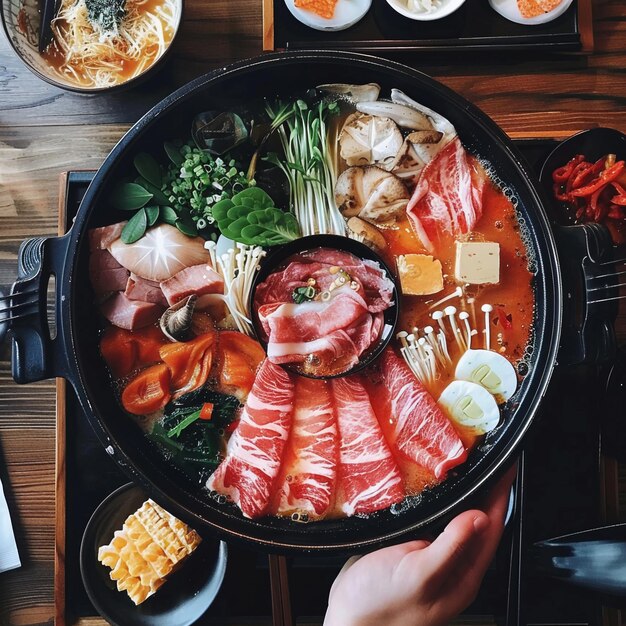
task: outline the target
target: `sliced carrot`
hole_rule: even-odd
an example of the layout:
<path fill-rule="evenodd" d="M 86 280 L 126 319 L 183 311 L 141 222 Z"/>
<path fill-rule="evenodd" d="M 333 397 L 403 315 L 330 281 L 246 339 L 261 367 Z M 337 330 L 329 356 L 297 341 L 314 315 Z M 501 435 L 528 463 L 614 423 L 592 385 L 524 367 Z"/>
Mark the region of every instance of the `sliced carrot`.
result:
<path fill-rule="evenodd" d="M 265 352 L 258 342 L 242 333 L 231 331 L 220 331 L 219 336 L 218 352 L 219 368 L 219 381 L 220 391 L 234 395 L 242 402 L 246 399 L 254 382 L 257 369 L 265 357 Z"/>
<path fill-rule="evenodd" d="M 141 371 L 125 388 L 122 394 L 122 404 L 127 411 L 135 415 L 148 415 L 164 407 L 170 399 L 170 382 L 171 376 L 169 368 L 164 364 L 158 364 Z"/>
<path fill-rule="evenodd" d="M 100 338 L 100 351 L 114 377 L 119 378 L 127 376 L 136 368 L 137 348 L 130 331 L 113 326 L 109 326 Z"/>
<path fill-rule="evenodd" d="M 216 338 L 215 334 L 205 334 L 187 342 L 170 343 L 162 346 L 160 350 L 161 359 L 166 363 L 171 372 L 173 396 L 177 397 L 198 388 L 207 380 L 213 360 L 213 351 Z"/>
<path fill-rule="evenodd" d="M 208 421 L 211 420 L 214 408 L 214 404 L 209 402 L 204 404 L 203 405 L 200 411 L 199 419 Z"/>
<path fill-rule="evenodd" d="M 158 326 L 149 326 L 133 332 L 132 334 L 137 346 L 137 364 L 141 366 L 146 366 L 161 361 L 160 352 L 160 348 L 169 341 Z"/>

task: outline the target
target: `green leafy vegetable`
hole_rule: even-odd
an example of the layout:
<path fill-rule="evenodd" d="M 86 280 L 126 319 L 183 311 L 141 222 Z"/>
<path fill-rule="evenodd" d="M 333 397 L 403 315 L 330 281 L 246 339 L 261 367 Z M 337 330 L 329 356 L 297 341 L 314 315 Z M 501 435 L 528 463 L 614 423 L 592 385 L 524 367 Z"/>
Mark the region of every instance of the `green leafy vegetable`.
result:
<path fill-rule="evenodd" d="M 180 232 L 188 236 L 193 237 L 198 235 L 198 230 L 194 223 L 189 221 L 190 220 L 186 220 L 176 219 L 175 225 Z"/>
<path fill-rule="evenodd" d="M 148 203 L 154 195 L 140 185 L 135 183 L 125 183 L 117 186 L 114 190 L 111 197 L 111 201 L 114 207 L 121 210 L 134 210 L 139 209 Z"/>
<path fill-rule="evenodd" d="M 148 224 L 148 219 L 146 210 L 142 208 L 132 217 L 124 227 L 121 233 L 120 237 L 123 243 L 130 244 L 136 242 L 145 234 Z"/>
<path fill-rule="evenodd" d="M 145 152 L 141 152 L 136 155 L 133 162 L 138 173 L 150 184 L 160 189 L 162 182 L 161 168 L 155 158 L 151 155 Z"/>
<path fill-rule="evenodd" d="M 249 245 L 270 246 L 282 244 L 297 239 L 300 235 L 300 225 L 294 216 L 275 207 L 271 197 L 261 189 L 253 187 L 235 194 L 231 199 L 224 199 L 213 206 L 212 213 L 220 231 L 228 238 Z"/>
<path fill-rule="evenodd" d="M 154 205 L 147 206 L 142 209 L 146 211 L 148 226 L 153 226 L 158 219 L 160 214 L 160 210 L 158 206 Z"/>
<path fill-rule="evenodd" d="M 178 217 L 177 213 L 169 206 L 160 206 L 160 218 L 165 224 L 175 225 L 176 221 Z"/>
<path fill-rule="evenodd" d="M 179 148 L 173 142 L 165 141 L 164 144 L 164 149 L 168 157 L 172 163 L 176 166 L 180 167 L 183 163 L 185 159 L 181 153 Z"/>
<path fill-rule="evenodd" d="M 166 406 L 162 422 L 155 424 L 149 436 L 152 440 L 165 449 L 175 463 L 185 471 L 199 478 L 201 482 L 205 482 L 207 477 L 217 466 L 221 460 L 222 437 L 224 429 L 233 421 L 241 405 L 237 399 L 233 396 L 218 393 L 206 387 L 202 387 L 179 398 Z M 202 406 L 208 402 L 213 403 L 213 410 L 210 421 L 199 419 Z"/>
<path fill-rule="evenodd" d="M 172 437 L 178 437 L 182 432 L 186 428 L 192 424 L 199 419 L 200 415 L 200 410 L 192 412 L 183 419 L 175 426 L 168 431 L 167 436 L 171 438 Z"/>

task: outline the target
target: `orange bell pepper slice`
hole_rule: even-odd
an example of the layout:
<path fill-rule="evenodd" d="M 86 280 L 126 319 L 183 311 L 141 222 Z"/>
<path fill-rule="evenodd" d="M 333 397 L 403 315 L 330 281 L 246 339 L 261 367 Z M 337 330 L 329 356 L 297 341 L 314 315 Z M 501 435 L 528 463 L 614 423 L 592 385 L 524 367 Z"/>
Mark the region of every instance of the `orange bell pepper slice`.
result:
<path fill-rule="evenodd" d="M 164 364 L 158 364 L 145 369 L 135 376 L 123 390 L 121 400 L 126 411 L 135 415 L 148 415 L 164 407 L 170 401 L 170 382 L 171 376 L 169 368 Z"/>

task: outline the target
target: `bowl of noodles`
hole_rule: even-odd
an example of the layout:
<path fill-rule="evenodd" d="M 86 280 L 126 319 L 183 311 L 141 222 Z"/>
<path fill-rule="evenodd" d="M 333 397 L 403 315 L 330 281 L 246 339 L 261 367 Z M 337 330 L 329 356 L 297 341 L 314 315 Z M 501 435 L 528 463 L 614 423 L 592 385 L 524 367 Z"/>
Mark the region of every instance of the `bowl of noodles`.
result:
<path fill-rule="evenodd" d="M 1 14 L 2 24 L 11 46 L 22 60 L 37 76 L 58 87 L 79 93 L 96 93 L 128 86 L 145 77 L 159 65 L 169 50 L 178 30 L 182 15 L 183 0 L 57 0 L 55 16 L 50 25 L 51 37 L 43 52 L 39 52 L 40 0 L 3 0 Z"/>

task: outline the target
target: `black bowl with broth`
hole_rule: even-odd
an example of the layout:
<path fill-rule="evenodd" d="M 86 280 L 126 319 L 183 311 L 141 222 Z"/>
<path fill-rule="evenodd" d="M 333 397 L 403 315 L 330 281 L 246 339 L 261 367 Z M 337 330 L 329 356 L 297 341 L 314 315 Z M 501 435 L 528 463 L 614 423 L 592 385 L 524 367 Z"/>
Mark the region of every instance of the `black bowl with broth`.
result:
<path fill-rule="evenodd" d="M 374 361 L 382 352 L 393 337 L 399 314 L 399 292 L 395 276 L 379 255 L 366 245 L 352 238 L 336 235 L 314 235 L 301 238 L 272 250 L 262 261 L 252 286 L 249 303 L 249 309 L 252 313 L 252 320 L 256 337 L 267 351 L 267 341 L 257 311 L 255 300 L 257 287 L 271 275 L 283 269 L 289 259 L 294 255 L 319 249 L 346 252 L 361 260 L 368 260 L 378 263 L 383 273 L 393 284 L 391 305 L 383 311 L 383 327 L 377 340 L 365 350 L 355 365 L 345 370 L 322 375 L 317 375 L 307 371 L 296 364 L 284 364 L 283 367 L 297 374 L 312 378 L 330 379 L 348 375 L 362 370 Z"/>

